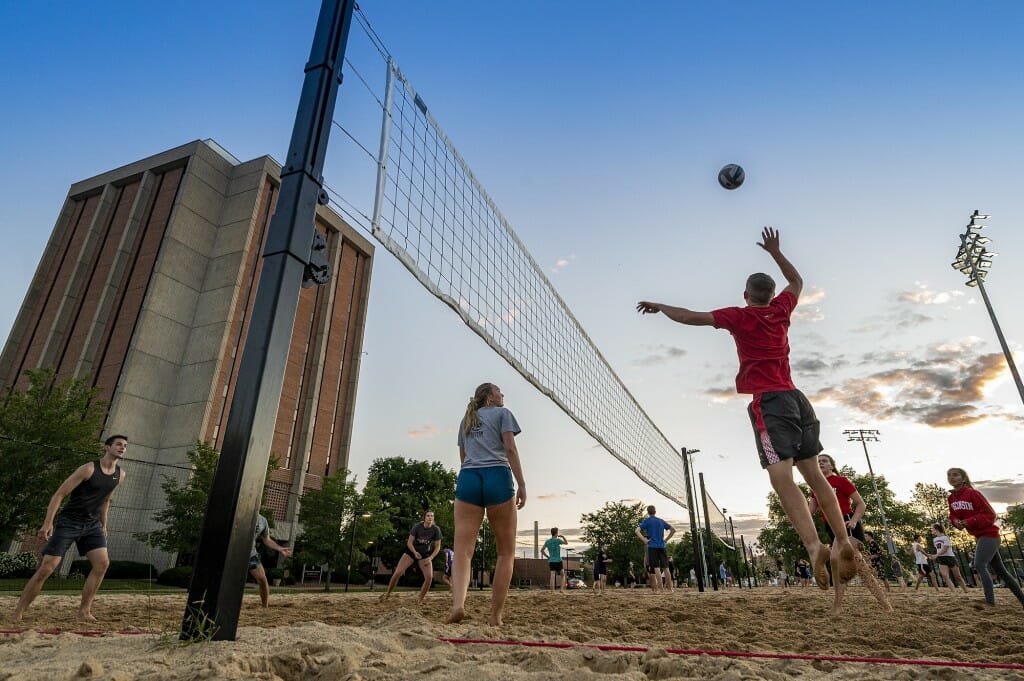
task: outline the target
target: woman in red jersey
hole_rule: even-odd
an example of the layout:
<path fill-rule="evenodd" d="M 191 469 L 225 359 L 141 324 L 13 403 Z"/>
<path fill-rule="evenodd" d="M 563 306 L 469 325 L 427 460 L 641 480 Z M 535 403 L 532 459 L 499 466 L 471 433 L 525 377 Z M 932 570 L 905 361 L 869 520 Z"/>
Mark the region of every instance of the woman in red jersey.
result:
<path fill-rule="evenodd" d="M 866 505 L 863 499 L 851 481 L 836 472 L 836 463 L 830 455 L 821 452 L 818 456 L 818 466 L 835 492 L 846 527 L 848 535 L 855 540 L 855 546 L 860 549 L 865 540 L 861 519 L 866 511 Z M 807 504 L 812 515 L 821 507 L 813 490 Z M 824 525 L 831 539 L 836 539 L 826 519 Z"/>
<path fill-rule="evenodd" d="M 954 526 L 967 531 L 976 538 L 977 546 L 975 553 L 974 566 L 982 584 L 986 603 L 993 607 L 995 603 L 993 583 L 989 570 L 990 566 L 1023 606 L 1024 604 L 1024 593 L 1017 582 L 1006 569 L 999 554 L 1000 539 L 999 528 L 995 523 L 995 513 L 987 500 L 981 493 L 974 489 L 966 472 L 960 468 L 950 468 L 947 472 L 947 481 L 953 488 L 948 496 L 949 518 Z"/>

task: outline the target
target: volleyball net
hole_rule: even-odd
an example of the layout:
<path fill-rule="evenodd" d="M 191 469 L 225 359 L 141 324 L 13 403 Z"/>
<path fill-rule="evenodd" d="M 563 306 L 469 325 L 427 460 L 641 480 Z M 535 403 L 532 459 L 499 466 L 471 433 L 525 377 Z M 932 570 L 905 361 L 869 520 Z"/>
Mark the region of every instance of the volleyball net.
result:
<path fill-rule="evenodd" d="M 356 225 L 366 228 L 428 291 L 451 308 L 473 332 L 615 457 L 655 490 L 685 507 L 685 485 L 681 456 L 643 410 L 598 349 L 433 116 L 425 101 L 412 86 L 359 10 L 356 17 L 372 47 L 360 53 L 367 59 L 379 54 L 386 76 L 383 91 L 377 90 L 352 56 L 345 65 L 362 84 L 380 113 L 376 144 L 365 136 L 366 118 L 358 115 L 335 123 L 346 135 L 376 166 L 372 205 L 359 204 L 348 189 L 366 181 L 345 182 L 345 194 L 328 187 L 332 203 Z"/>

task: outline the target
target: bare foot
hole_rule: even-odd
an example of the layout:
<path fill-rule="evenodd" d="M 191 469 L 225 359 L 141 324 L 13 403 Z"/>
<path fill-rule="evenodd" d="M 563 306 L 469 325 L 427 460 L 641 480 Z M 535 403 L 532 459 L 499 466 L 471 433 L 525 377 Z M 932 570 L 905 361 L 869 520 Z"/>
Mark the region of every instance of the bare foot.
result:
<path fill-rule="evenodd" d="M 96 617 L 91 614 L 91 612 L 87 612 L 79 611 L 78 616 L 79 621 L 97 622 L 98 621 Z"/>
<path fill-rule="evenodd" d="M 12 622 L 19 622 L 19 623 L 23 621 L 23 612 L 15 611 L 12 616 L 11 619 Z"/>
<path fill-rule="evenodd" d="M 827 563 L 830 555 L 831 546 L 827 544 L 822 544 L 812 559 L 813 572 L 815 580 L 819 588 L 827 591 L 829 588 L 829 575 L 827 567 Z"/>
<path fill-rule="evenodd" d="M 843 545 L 833 547 L 831 554 L 832 573 L 834 581 L 841 581 L 845 583 L 851 580 L 858 572 L 858 565 L 857 558 L 860 556 L 850 543 L 847 542 Z"/>
<path fill-rule="evenodd" d="M 418 599 L 418 603 L 419 605 L 423 605 L 425 601 L 427 594 L 426 595 L 425 593 L 420 595 Z"/>
<path fill-rule="evenodd" d="M 379 598 L 379 602 L 383 602 L 387 600 L 389 598 L 390 594 L 388 592 L 384 592 Z"/>
<path fill-rule="evenodd" d="M 457 609 L 452 609 L 444 623 L 447 624 L 460 623 L 466 616 L 466 611 L 462 608 L 455 608 Z"/>
<path fill-rule="evenodd" d="M 488 619 L 488 626 L 503 626 L 502 615 L 496 615 L 492 613 Z"/>

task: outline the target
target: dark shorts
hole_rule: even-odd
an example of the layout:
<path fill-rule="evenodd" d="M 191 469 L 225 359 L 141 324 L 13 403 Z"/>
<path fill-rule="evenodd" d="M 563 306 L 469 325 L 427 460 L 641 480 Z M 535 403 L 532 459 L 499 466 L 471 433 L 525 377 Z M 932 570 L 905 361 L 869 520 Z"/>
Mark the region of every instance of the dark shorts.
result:
<path fill-rule="evenodd" d="M 930 575 L 932 571 L 931 565 L 927 563 L 922 564 L 917 564 L 918 573 L 923 577 L 926 577 Z"/>
<path fill-rule="evenodd" d="M 429 545 L 425 547 L 415 546 L 416 551 L 420 554 L 421 558 L 417 558 L 415 554 L 406 547 L 404 550 L 405 555 L 409 556 L 414 562 L 419 563 L 419 562 L 427 559 L 431 553 L 431 548 Z"/>
<path fill-rule="evenodd" d="M 848 527 L 847 530 L 847 535 L 856 539 L 865 544 L 865 538 L 862 524 L 859 520 L 857 524 L 851 531 Z M 827 521 L 824 523 L 826 531 L 831 539 L 836 539 L 830 525 Z M 844 514 L 843 519 L 845 522 L 852 518 L 853 514 Z"/>
<path fill-rule="evenodd" d="M 510 467 L 502 465 L 479 468 L 464 468 L 459 472 L 456 485 L 455 497 L 460 501 L 484 508 L 499 505 L 508 501 L 514 497 L 515 493 L 513 478 Z"/>
<path fill-rule="evenodd" d="M 599 579 L 601 575 L 607 574 L 607 570 L 602 566 L 595 565 L 593 569 L 593 576 L 595 580 Z"/>
<path fill-rule="evenodd" d="M 668 560 L 667 553 L 665 548 L 655 548 L 647 547 L 648 557 L 648 573 L 652 574 L 659 568 L 668 569 Z"/>
<path fill-rule="evenodd" d="M 58 516 L 51 537 L 42 551 L 43 555 L 56 556 L 63 556 L 72 543 L 76 544 L 79 554 L 85 556 L 90 552 L 97 549 L 106 549 L 107 543 L 100 520 L 81 520 Z"/>
<path fill-rule="evenodd" d="M 769 392 L 754 394 L 752 402 L 748 406 L 748 412 L 755 435 L 756 444 L 762 468 L 786 459 L 799 461 L 817 456 L 823 449 L 819 439 L 820 424 L 810 403 L 801 391 L 795 389 L 788 391 Z"/>
<path fill-rule="evenodd" d="M 956 558 L 952 556 L 944 556 L 936 557 L 936 561 L 939 565 L 943 565 L 949 567 L 956 567 L 957 563 Z"/>
<path fill-rule="evenodd" d="M 557 562 L 549 562 L 549 570 L 557 574 L 562 574 L 563 565 L 561 561 Z"/>
<path fill-rule="evenodd" d="M 259 555 L 252 555 L 249 559 L 248 568 L 250 571 L 262 568 L 262 564 Z"/>

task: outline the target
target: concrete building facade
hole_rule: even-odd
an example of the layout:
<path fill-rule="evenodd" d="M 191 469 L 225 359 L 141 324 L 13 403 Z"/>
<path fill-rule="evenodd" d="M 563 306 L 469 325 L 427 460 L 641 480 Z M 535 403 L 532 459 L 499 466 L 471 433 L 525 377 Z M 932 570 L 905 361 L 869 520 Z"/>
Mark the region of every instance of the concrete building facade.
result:
<path fill-rule="evenodd" d="M 112 558 L 149 561 L 162 570 L 173 557 L 158 553 L 134 537 L 155 528 L 152 515 L 163 507 L 163 478 L 188 479 L 187 451 L 201 440 L 220 447 L 260 275 L 262 247 L 276 202 L 281 166 L 267 156 L 241 163 L 213 141 L 192 142 L 72 185 L 0 359 L 0 378 L 5 386 L 24 385 L 26 369 L 53 367 L 59 378 L 88 376 L 109 406 L 103 436 L 122 432 L 130 438 L 126 483 L 114 493 L 108 525 Z M 275 536 L 287 543 L 295 537 L 297 505 L 302 493 L 347 464 L 366 308 L 374 247 L 330 209 L 320 206 L 315 227 L 326 236 L 334 276 L 326 286 L 302 290 L 295 322 L 272 450 L 281 467 L 268 480 L 268 499 L 276 520 Z"/>

